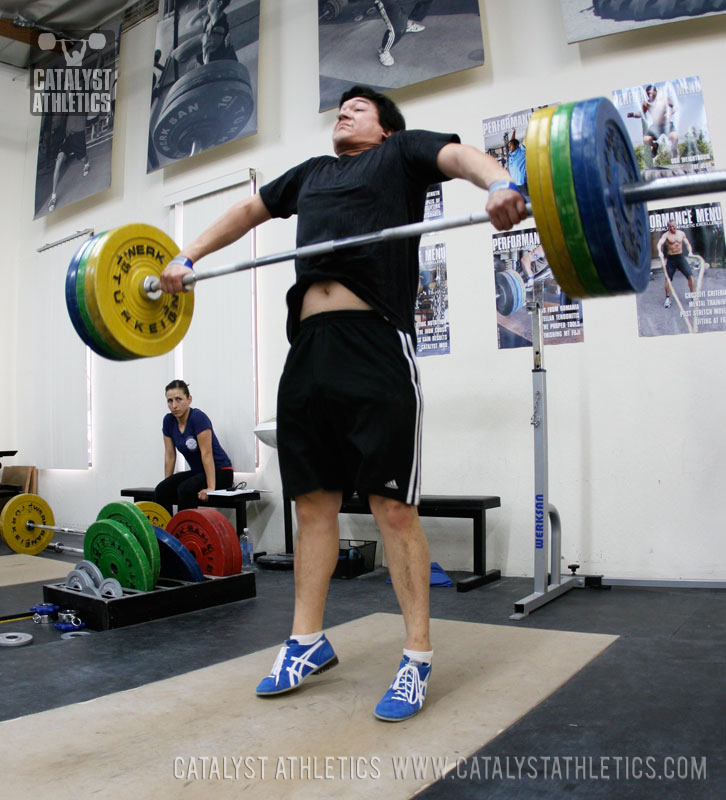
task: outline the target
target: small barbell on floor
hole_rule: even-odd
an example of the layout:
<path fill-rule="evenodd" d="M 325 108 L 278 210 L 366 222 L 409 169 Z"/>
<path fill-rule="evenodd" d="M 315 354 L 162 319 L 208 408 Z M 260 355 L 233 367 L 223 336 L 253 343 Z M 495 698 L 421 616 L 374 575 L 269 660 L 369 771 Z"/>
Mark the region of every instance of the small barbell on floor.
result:
<path fill-rule="evenodd" d="M 533 216 L 549 266 L 562 290 L 573 299 L 643 292 L 650 277 L 651 245 L 646 201 L 726 190 L 726 172 L 701 173 L 642 182 L 636 157 L 622 119 L 609 99 L 598 98 L 539 109 L 533 114 L 527 132 L 527 169 L 531 203 L 527 205 L 528 215 Z M 98 354 L 116 361 L 169 353 L 182 339 L 191 323 L 194 301 L 192 292 L 170 295 L 159 292 L 159 275 L 180 249 L 164 232 L 146 224 L 130 224 L 102 233 L 83 243 L 71 260 L 66 279 L 66 301 L 71 321 L 82 340 Z M 364 245 L 410 237 L 491 221 L 484 211 L 459 217 L 435 219 L 322 242 L 186 275 L 182 282 L 186 287 L 206 279 L 296 259 L 308 258 Z M 519 287 L 509 277 L 499 281 L 496 293 L 511 291 L 518 295 Z M 518 305 L 515 295 L 502 301 L 507 310 Z"/>
<path fill-rule="evenodd" d="M 16 554 L 37 555 L 49 545 L 54 532 L 84 535 L 83 552 L 86 560 L 98 566 L 105 578 L 117 578 L 123 586 L 148 592 L 156 585 L 160 570 L 160 550 L 154 528 L 144 513 L 133 504 L 124 501 L 106 504 L 99 512 L 96 519 L 86 530 L 57 526 L 50 505 L 40 496 L 30 493 L 13 496 L 0 511 L 0 531 L 5 542 Z"/>

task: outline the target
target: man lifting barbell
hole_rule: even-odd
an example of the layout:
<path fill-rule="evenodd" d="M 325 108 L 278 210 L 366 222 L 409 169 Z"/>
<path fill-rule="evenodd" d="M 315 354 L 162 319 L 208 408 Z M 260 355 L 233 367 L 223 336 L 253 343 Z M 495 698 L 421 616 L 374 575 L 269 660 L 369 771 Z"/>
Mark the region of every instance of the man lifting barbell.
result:
<path fill-rule="evenodd" d="M 296 282 L 287 294 L 290 349 L 279 386 L 277 419 L 278 451 L 284 494 L 295 498 L 298 534 L 295 558 L 295 607 L 291 637 L 283 646 L 270 674 L 257 687 L 258 696 L 281 694 L 296 688 L 305 678 L 336 665 L 338 659 L 322 630 L 327 587 L 337 562 L 339 545 L 338 514 L 343 497 L 356 490 L 368 499 L 383 540 L 393 584 L 406 626 L 405 650 L 395 679 L 376 708 L 376 717 L 390 721 L 404 720 L 421 710 L 431 669 L 432 650 L 429 635 L 430 555 L 416 507 L 419 500 L 422 399 L 415 357 L 414 301 L 418 280 L 418 237 L 370 243 L 347 252 L 296 259 Z M 302 246 L 329 238 L 366 233 L 378 227 L 422 221 L 427 186 L 456 177 L 489 191 L 487 210 L 496 229 L 506 230 L 527 217 L 525 202 L 508 174 L 494 158 L 460 142 L 458 135 L 406 130 L 403 117 L 393 101 L 367 87 L 355 86 L 342 95 L 333 131 L 334 156 L 324 156 L 305 161 L 235 206 L 183 250 L 162 273 L 158 284 L 165 293 L 182 292 L 182 280 L 197 260 L 229 244 L 272 217 L 298 215 L 297 244 Z"/>

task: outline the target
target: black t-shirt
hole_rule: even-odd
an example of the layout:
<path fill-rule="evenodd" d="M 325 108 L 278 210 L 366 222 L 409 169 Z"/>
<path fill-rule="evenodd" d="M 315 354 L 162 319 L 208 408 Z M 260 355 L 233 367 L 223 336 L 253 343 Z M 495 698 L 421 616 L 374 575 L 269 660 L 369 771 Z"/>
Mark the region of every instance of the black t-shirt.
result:
<path fill-rule="evenodd" d="M 436 166 L 438 151 L 447 144 L 460 141 L 457 135 L 413 130 L 396 132 L 376 146 L 357 155 L 328 156 L 316 157 L 300 164 L 260 189 L 261 199 L 272 216 L 285 218 L 297 213 L 297 247 L 422 221 L 427 187 L 449 179 Z M 380 242 L 304 259 L 296 259 L 296 282 L 287 294 L 288 310 L 287 334 L 291 342 L 297 331 L 302 298 L 312 282 L 334 279 L 348 288 L 398 328 L 415 336 L 413 309 L 418 285 L 418 236 Z"/>

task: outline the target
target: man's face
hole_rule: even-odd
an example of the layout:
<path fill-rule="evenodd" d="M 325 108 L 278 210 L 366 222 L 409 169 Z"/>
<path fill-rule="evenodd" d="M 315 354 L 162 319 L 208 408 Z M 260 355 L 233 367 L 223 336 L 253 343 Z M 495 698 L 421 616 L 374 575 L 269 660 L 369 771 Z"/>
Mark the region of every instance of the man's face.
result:
<path fill-rule="evenodd" d="M 359 152 L 380 144 L 391 133 L 384 130 L 380 124 L 377 106 L 374 102 L 365 98 L 356 97 L 348 100 L 340 107 L 333 132 L 333 142 L 334 150 L 337 155 L 353 152 Z"/>
<path fill-rule="evenodd" d="M 667 225 L 669 233 L 675 233 L 676 229 L 676 224 L 674 220 L 669 220 Z"/>
<path fill-rule="evenodd" d="M 656 97 L 657 93 L 657 89 L 654 87 L 650 87 L 652 88 L 648 89 L 647 94 L 648 100 L 652 102 Z"/>

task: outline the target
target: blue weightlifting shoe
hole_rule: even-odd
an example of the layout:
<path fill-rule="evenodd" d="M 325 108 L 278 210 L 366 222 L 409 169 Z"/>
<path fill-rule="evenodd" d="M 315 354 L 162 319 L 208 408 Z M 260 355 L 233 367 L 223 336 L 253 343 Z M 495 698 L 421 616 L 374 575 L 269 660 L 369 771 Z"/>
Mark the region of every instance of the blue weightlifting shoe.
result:
<path fill-rule="evenodd" d="M 400 664 L 396 677 L 391 685 L 375 708 L 375 716 L 380 720 L 395 722 L 406 720 L 420 711 L 423 706 L 429 677 L 432 669 L 432 665 L 413 661 L 404 655 Z"/>
<path fill-rule="evenodd" d="M 310 675 L 321 673 L 333 667 L 338 663 L 338 659 L 325 635 L 311 645 L 301 645 L 294 639 L 287 640 L 280 650 L 269 675 L 260 682 L 256 689 L 256 695 L 261 696 L 275 695 L 288 692 L 296 688 Z"/>

